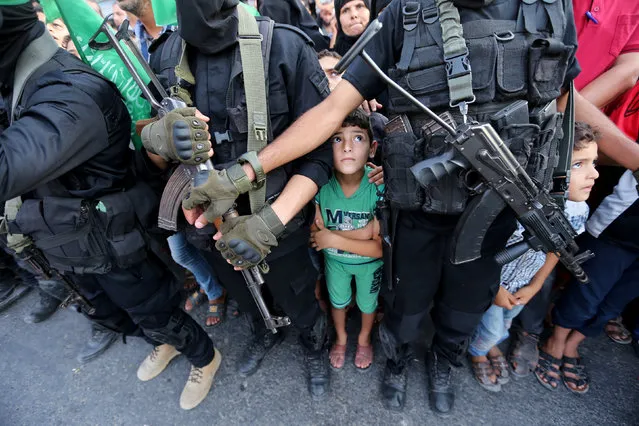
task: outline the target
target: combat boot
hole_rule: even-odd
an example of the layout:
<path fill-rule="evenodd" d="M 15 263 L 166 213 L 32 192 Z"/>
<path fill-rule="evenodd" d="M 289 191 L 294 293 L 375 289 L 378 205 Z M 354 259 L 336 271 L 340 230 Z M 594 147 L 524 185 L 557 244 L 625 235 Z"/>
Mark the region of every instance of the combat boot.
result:
<path fill-rule="evenodd" d="M 39 299 L 29 313 L 24 317 L 24 321 L 29 324 L 38 323 L 47 319 L 53 315 L 60 305 L 61 301 L 45 292 L 40 289 L 39 292 Z"/>
<path fill-rule="evenodd" d="M 215 348 L 213 360 L 206 366 L 200 368 L 192 366 L 188 380 L 184 388 L 180 398 L 180 407 L 185 410 L 189 410 L 194 408 L 204 400 L 208 394 L 213 383 L 214 377 L 221 363 L 222 357 L 219 351 Z"/>
<path fill-rule="evenodd" d="M 32 287 L 20 283 L 18 279 L 12 278 L 10 282 L 2 283 L 0 290 L 0 311 L 4 310 L 19 299 L 27 294 L 32 288 Z"/>
<path fill-rule="evenodd" d="M 99 324 L 92 322 L 91 325 L 91 335 L 85 346 L 78 355 L 76 359 L 81 363 L 86 363 L 94 359 L 106 351 L 110 345 L 116 341 L 118 337 L 118 333 L 115 332 L 104 327 Z"/>
<path fill-rule="evenodd" d="M 284 337 L 283 333 L 281 330 L 274 334 L 270 331 L 262 328 L 253 334 L 253 339 L 246 348 L 237 363 L 236 369 L 240 376 L 247 377 L 257 372 L 264 358 L 272 349 L 283 341 Z"/>
<path fill-rule="evenodd" d="M 148 355 L 137 370 L 137 376 L 140 381 L 148 381 L 158 376 L 167 367 L 171 360 L 180 355 L 180 352 L 173 346 L 167 344 L 163 344 L 153 348 L 152 352 Z"/>
<path fill-rule="evenodd" d="M 395 337 L 386 326 L 383 322 L 378 329 L 381 347 L 387 359 L 382 382 L 382 402 L 387 409 L 394 411 L 400 411 L 404 409 L 407 385 L 407 375 L 409 355 L 409 348 L 407 344 L 399 344 Z"/>
<path fill-rule="evenodd" d="M 305 364 L 307 375 L 308 385 L 308 389 L 312 397 L 320 397 L 328 393 L 330 385 L 330 375 L 328 355 L 326 352 L 327 340 L 327 315 L 321 311 L 314 325 L 310 329 L 302 330 L 300 337 L 302 344 L 305 349 Z"/>
<path fill-rule="evenodd" d="M 451 382 L 453 373 L 451 362 L 445 357 L 432 350 L 426 354 L 426 365 L 427 375 L 429 382 L 429 401 L 431 410 L 436 414 L 442 417 L 446 417 L 451 414 L 454 404 L 455 393 Z"/>

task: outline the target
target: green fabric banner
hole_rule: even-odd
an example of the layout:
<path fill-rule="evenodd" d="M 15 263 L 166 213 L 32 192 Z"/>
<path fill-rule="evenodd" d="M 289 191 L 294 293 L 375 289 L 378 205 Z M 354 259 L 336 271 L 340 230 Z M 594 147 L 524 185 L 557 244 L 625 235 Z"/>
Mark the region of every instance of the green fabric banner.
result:
<path fill-rule="evenodd" d="M 158 25 L 164 26 L 169 25 L 177 25 L 177 21 L 176 4 L 175 0 L 151 0 L 156 23 Z M 258 10 L 253 7 L 242 2 L 239 3 L 255 16 L 260 16 Z"/>
<path fill-rule="evenodd" d="M 105 50 L 95 50 L 89 47 L 89 40 L 98 30 L 103 20 L 85 1 L 71 0 L 40 0 L 48 20 L 55 16 L 60 16 L 66 24 L 73 42 L 83 61 L 116 85 L 123 97 L 132 120 L 131 137 L 135 148 L 139 149 L 142 145 L 139 137 L 135 132 L 135 123 L 140 120 L 147 119 L 151 116 L 151 106 L 141 95 L 141 91 L 115 50 L 111 49 Z M 147 85 L 150 79 L 134 56 L 126 46 L 120 42 L 128 56 L 136 65 L 137 70 Z M 107 42 L 106 36 L 101 35 L 96 39 L 100 42 Z"/>

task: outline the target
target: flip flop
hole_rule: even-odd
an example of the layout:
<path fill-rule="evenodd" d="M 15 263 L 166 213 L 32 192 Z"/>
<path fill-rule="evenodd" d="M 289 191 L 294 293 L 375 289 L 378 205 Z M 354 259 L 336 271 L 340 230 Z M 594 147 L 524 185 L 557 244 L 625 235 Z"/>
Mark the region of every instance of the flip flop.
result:
<path fill-rule="evenodd" d="M 606 334 L 613 342 L 624 345 L 630 344 L 632 341 L 632 337 L 631 332 L 627 330 L 622 321 L 621 317 L 617 318 L 609 321 L 604 328 Z"/>
<path fill-rule="evenodd" d="M 371 344 L 364 346 L 358 344 L 357 347 L 354 362 L 355 367 L 360 371 L 364 371 L 368 370 L 372 366 L 373 360 L 373 348 Z M 366 363 L 368 361 L 368 366 L 364 367 L 359 367 L 358 364 Z"/>
<path fill-rule="evenodd" d="M 343 368 L 345 361 L 346 345 L 340 345 L 335 343 L 332 347 L 329 353 L 329 359 L 331 367 L 336 370 L 340 370 Z"/>

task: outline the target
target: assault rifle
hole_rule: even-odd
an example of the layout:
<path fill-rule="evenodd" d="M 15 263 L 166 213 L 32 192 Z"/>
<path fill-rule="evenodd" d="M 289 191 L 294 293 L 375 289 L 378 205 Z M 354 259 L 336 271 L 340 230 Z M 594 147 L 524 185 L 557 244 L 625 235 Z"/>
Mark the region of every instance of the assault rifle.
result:
<path fill-rule="evenodd" d="M 16 254 L 19 258 L 27 263 L 36 273 L 36 275 L 47 280 L 56 280 L 62 283 L 68 295 L 62 302 L 61 305 L 64 308 L 72 304 L 78 304 L 84 312 L 92 316 L 95 312 L 95 308 L 80 292 L 78 288 L 72 280 L 51 267 L 47 259 L 38 248 L 32 244 Z"/>
<path fill-rule="evenodd" d="M 101 50 L 113 48 L 120 57 L 142 92 L 143 96 L 147 99 L 160 118 L 170 111 L 188 106 L 183 100 L 174 96 L 169 96 L 131 39 L 128 32 L 128 20 L 124 21 L 117 33 L 113 34 L 109 26 L 107 17 L 89 43 L 90 47 L 97 50 Z M 190 166 L 182 164 L 174 171 L 167 183 L 162 195 L 158 216 L 158 227 L 177 232 L 177 220 L 183 199 L 185 199 L 192 185 L 197 186 L 208 177 L 208 172 L 214 169 L 211 160 L 197 166 Z M 249 291 L 253 297 L 268 329 L 276 334 L 278 327 L 290 325 L 290 319 L 286 317 L 279 317 L 271 315 L 261 293 L 261 286 L 265 283 L 263 273 L 268 273 L 268 265 L 263 261 L 260 265 L 247 269 L 241 270 Z M 127 46 L 148 76 L 155 91 L 161 97 L 159 101 L 146 85 L 142 77 L 137 70 L 134 63 L 119 43 L 121 40 Z M 224 214 L 224 219 L 237 216 L 237 212 L 233 208 Z M 101 34 L 105 34 L 108 42 L 99 42 L 95 39 Z M 139 129 L 150 122 L 146 120 L 135 125 Z"/>
<path fill-rule="evenodd" d="M 364 50 L 365 46 L 382 27 L 381 23 L 375 19 L 335 68 L 337 72 L 343 72 L 358 55 L 386 82 L 437 123 L 449 134 L 445 141 L 451 148 L 440 156 L 422 161 L 412 167 L 411 171 L 422 186 L 430 185 L 450 174 L 463 172 L 467 183 L 478 196 L 473 199 L 461 217 L 454 235 L 452 261 L 456 264 L 468 262 L 479 258 L 484 236 L 494 220 L 507 205 L 511 208 L 525 229 L 524 242 L 508 247 L 496 255 L 496 261 L 501 264 L 509 263 L 530 249 L 556 254 L 569 271 L 582 283 L 588 282 L 588 278 L 580 264 L 594 256 L 589 250 L 578 254 L 579 249 L 575 241 L 576 233 L 551 195 L 537 186 L 519 163 L 490 124 L 464 123 L 455 128 L 445 121 L 388 77 L 377 65 Z"/>
<path fill-rule="evenodd" d="M 99 50 L 114 49 L 123 62 L 141 91 L 143 95 L 160 118 L 175 109 L 187 107 L 186 103 L 177 96 L 169 96 L 133 41 L 131 40 L 128 29 L 129 24 L 128 20 L 124 20 L 117 33 L 113 34 L 108 23 L 110 16 L 105 19 L 100 27 L 90 40 L 89 45 L 92 49 Z M 214 170 L 210 159 L 197 166 L 179 165 L 168 180 L 162 195 L 158 216 L 158 227 L 177 232 L 177 221 L 182 201 L 190 191 L 192 180 L 198 172 Z M 156 95 L 146 85 L 143 78 L 136 68 L 135 63 L 119 42 L 123 41 L 148 77 L 155 93 L 159 95 L 160 99 L 156 99 Z M 143 127 L 155 119 L 143 120 L 136 123 L 136 131 L 140 132 Z M 97 41 L 98 35 L 104 35 L 107 39 L 106 43 Z"/>

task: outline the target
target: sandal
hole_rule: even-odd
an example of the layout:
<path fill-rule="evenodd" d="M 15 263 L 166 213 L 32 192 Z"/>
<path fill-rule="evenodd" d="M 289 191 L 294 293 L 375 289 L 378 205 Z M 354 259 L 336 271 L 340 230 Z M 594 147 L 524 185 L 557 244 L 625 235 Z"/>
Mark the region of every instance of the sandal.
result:
<path fill-rule="evenodd" d="M 191 306 L 189 309 L 186 304 L 185 302 L 184 309 L 186 312 L 190 312 L 196 307 L 202 304 L 206 301 L 208 300 L 208 299 L 205 293 L 201 290 L 196 290 L 196 291 L 192 293 L 188 296 L 187 301 L 190 302 Z"/>
<path fill-rule="evenodd" d="M 225 294 L 220 298 L 209 302 L 209 307 L 205 322 L 206 327 L 212 327 L 221 324 L 224 320 L 226 316 L 226 312 L 227 306 Z M 209 323 L 209 319 L 217 319 L 217 321 L 213 323 Z"/>
<path fill-rule="evenodd" d="M 183 290 L 187 292 L 190 292 L 198 289 L 199 285 L 190 271 L 186 270 L 185 279 L 183 285 Z"/>
<path fill-rule="evenodd" d="M 538 347 L 539 337 L 533 334 L 525 334 L 522 332 L 517 332 L 517 338 L 509 355 L 509 364 L 512 375 L 516 378 L 523 378 L 529 375 L 536 367 L 539 357 L 539 351 Z"/>
<path fill-rule="evenodd" d="M 492 382 L 490 376 L 495 374 L 493 367 L 489 361 L 484 361 L 480 362 L 472 361 L 472 365 L 474 376 L 480 386 L 487 390 L 491 392 L 497 392 L 501 391 L 501 385 L 498 381 L 496 382 Z"/>
<path fill-rule="evenodd" d="M 239 318 L 239 317 L 241 313 L 239 309 L 239 304 L 233 299 L 227 296 L 227 310 L 230 310 L 232 319 L 233 318 Z"/>
<path fill-rule="evenodd" d="M 563 375 L 563 382 L 568 390 L 576 394 L 586 394 L 589 390 L 589 386 L 590 378 L 586 371 L 585 365 L 582 362 L 581 358 L 574 358 L 563 356 L 563 365 L 561 368 Z M 586 386 L 582 389 L 576 389 L 569 386 L 570 383 L 577 387 Z M 566 373 L 576 376 L 572 377 L 566 376 Z"/>
<path fill-rule="evenodd" d="M 493 368 L 493 372 L 497 375 L 497 384 L 504 385 L 508 383 L 510 379 L 510 372 L 508 363 L 502 354 L 495 356 L 488 356 L 489 362 Z"/>
<path fill-rule="evenodd" d="M 632 337 L 631 333 L 627 330 L 622 321 L 621 317 L 617 318 L 609 321 L 608 322 L 605 327 L 605 331 L 607 335 L 610 339 L 616 343 L 626 345 L 632 343 Z"/>
<path fill-rule="evenodd" d="M 329 353 L 329 358 L 331 366 L 334 369 L 339 370 L 343 368 L 345 361 L 346 345 L 340 345 L 335 343 L 332 347 Z"/>
<path fill-rule="evenodd" d="M 538 363 L 535 369 L 535 375 L 540 384 L 551 391 L 557 390 L 560 383 L 561 374 L 559 370 L 562 364 L 562 360 L 554 357 L 541 349 L 539 351 L 539 358 Z M 554 373 L 556 377 L 550 374 L 550 373 Z"/>
<path fill-rule="evenodd" d="M 364 346 L 358 344 L 355 355 L 354 363 L 356 368 L 360 371 L 364 371 L 368 370 L 371 366 L 373 362 L 373 348 L 371 344 Z M 365 364 L 369 364 L 365 367 L 360 367 L 359 365 Z"/>

